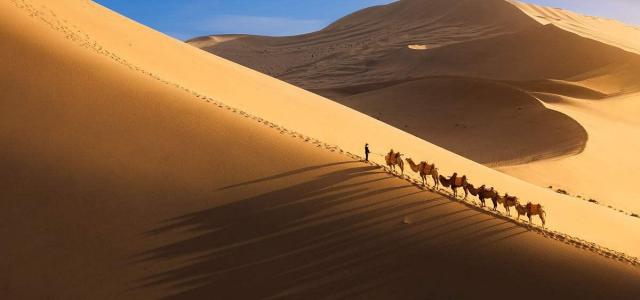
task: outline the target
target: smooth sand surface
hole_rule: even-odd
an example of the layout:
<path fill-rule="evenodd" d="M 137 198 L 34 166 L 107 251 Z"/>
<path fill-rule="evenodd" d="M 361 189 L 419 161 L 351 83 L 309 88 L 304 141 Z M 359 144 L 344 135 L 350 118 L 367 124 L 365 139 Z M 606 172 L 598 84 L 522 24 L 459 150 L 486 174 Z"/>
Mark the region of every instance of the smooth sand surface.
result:
<path fill-rule="evenodd" d="M 638 294 L 639 268 L 543 235 L 512 222 L 420 189 L 373 166 L 356 161 L 330 147 L 335 144 L 352 153 L 360 150 L 365 135 L 375 151 L 393 146 L 412 156 L 428 156 L 439 162 L 443 173 L 465 169 L 475 182 L 482 180 L 546 205 L 551 229 L 575 235 L 636 256 L 640 254 L 637 221 L 604 208 L 566 198 L 479 165 L 348 108 L 180 43 L 87 1 L 63 1 L 25 0 L 0 3 L 0 58 L 3 70 L 0 85 L 0 141 L 0 235 L 2 239 L 0 294 L 7 299 L 166 299 L 329 298 L 458 298 L 499 297 L 632 298 Z M 214 106 L 213 98 L 241 109 Z M 253 116 L 258 116 L 289 128 L 277 127 Z M 291 130 L 321 139 L 325 145 Z"/>
<path fill-rule="evenodd" d="M 384 122 L 413 133 L 447 149 L 455 149 L 458 154 L 484 164 L 524 163 L 554 157 L 575 154 L 583 151 L 589 137 L 586 131 L 580 124 L 566 115 L 546 108 L 538 99 L 519 89 L 497 81 L 460 77 L 445 76 L 421 79 L 343 98 L 341 102 L 348 106 L 372 116 Z"/>
<path fill-rule="evenodd" d="M 465 1 L 403 0 L 388 5 L 370 8 L 345 17 L 321 31 L 294 37 L 274 37 L 238 36 L 233 40 L 221 43 L 216 36 L 200 38 L 196 46 L 332 99 L 390 124 L 455 153 L 542 187 L 564 190 L 585 200 L 592 199 L 627 214 L 640 214 L 640 194 L 633 184 L 640 165 L 635 157 L 640 150 L 634 137 L 640 129 L 634 120 L 640 107 L 634 99 L 640 97 L 640 29 L 617 21 L 587 16 L 560 9 L 531 5 L 516 1 Z"/>
<path fill-rule="evenodd" d="M 547 104 L 547 106 L 572 117 L 584 126 L 589 135 L 589 141 L 585 151 L 577 155 L 564 158 L 540 161 L 530 164 L 503 167 L 499 169 L 542 186 L 552 186 L 556 189 L 563 189 L 572 195 L 594 200 L 605 206 L 610 206 L 614 209 L 640 214 L 640 202 L 635 184 L 637 175 L 640 174 L 640 161 L 634 157 L 640 152 L 640 140 L 635 137 L 640 130 L 640 123 L 637 117 L 640 112 L 640 94 L 632 94 L 620 96 L 604 101 L 591 101 L 546 94 L 538 94 L 540 98 L 554 97 L 557 101 Z"/>

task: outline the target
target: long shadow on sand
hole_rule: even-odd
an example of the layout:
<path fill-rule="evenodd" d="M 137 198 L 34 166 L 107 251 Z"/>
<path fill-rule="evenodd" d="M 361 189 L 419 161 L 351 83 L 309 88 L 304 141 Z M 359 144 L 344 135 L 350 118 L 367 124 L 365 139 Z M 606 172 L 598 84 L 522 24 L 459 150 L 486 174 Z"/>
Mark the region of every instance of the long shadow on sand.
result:
<path fill-rule="evenodd" d="M 418 289 L 423 289 L 421 282 L 415 282 L 415 278 L 429 278 L 435 275 L 428 266 L 437 261 L 448 260 L 455 251 L 457 257 L 469 257 L 473 250 L 466 247 L 474 243 L 479 247 L 494 240 L 508 239 L 521 234 L 526 230 L 511 223 L 496 219 L 432 193 L 417 190 L 374 167 L 350 167 L 343 164 L 333 164 L 302 169 L 223 188 L 228 189 L 244 185 L 311 172 L 320 176 L 308 176 L 308 181 L 256 196 L 174 218 L 146 233 L 150 237 L 176 232 L 187 232 L 190 237 L 140 254 L 135 260 L 141 264 L 163 261 L 182 260 L 180 266 L 143 279 L 135 284 L 139 288 L 158 285 L 171 288 L 172 292 L 166 299 L 249 299 L 279 297 L 305 298 L 352 297 L 387 286 Z M 408 222 L 406 216 L 413 216 Z"/>

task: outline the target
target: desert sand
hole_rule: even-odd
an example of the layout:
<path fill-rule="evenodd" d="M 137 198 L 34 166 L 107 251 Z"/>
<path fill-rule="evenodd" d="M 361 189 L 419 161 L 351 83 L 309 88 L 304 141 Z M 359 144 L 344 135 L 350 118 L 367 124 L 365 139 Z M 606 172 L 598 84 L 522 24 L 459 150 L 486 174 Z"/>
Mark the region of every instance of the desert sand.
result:
<path fill-rule="evenodd" d="M 460 155 L 537 185 L 565 191 L 575 198 L 594 201 L 627 214 L 640 214 L 640 195 L 633 183 L 640 167 L 640 160 L 634 158 L 640 151 L 635 134 L 640 128 L 636 122 L 640 95 L 640 28 L 612 20 L 582 15 L 565 10 L 503 0 L 473 1 L 404 0 L 354 13 L 317 32 L 291 37 L 267 37 L 234 35 L 232 40 L 220 43 L 220 36 L 200 37 L 188 43 L 332 99 Z"/>
<path fill-rule="evenodd" d="M 0 59 L 2 63 L 0 137 L 0 232 L 3 242 L 0 258 L 0 293 L 7 299 L 48 299 L 341 298 L 456 298 L 499 297 L 632 298 L 638 295 L 640 270 L 634 257 L 640 255 L 639 225 L 636 219 L 546 190 L 478 164 L 349 108 L 169 38 L 89 1 L 12 0 L 0 3 Z M 548 230 L 527 226 L 435 192 L 417 188 L 412 181 L 393 176 L 378 166 L 383 160 L 377 156 L 367 165 L 355 157 L 366 140 L 377 154 L 392 147 L 413 158 L 436 161 L 442 173 L 463 172 L 475 183 L 482 182 L 545 205 L 548 215 Z"/>

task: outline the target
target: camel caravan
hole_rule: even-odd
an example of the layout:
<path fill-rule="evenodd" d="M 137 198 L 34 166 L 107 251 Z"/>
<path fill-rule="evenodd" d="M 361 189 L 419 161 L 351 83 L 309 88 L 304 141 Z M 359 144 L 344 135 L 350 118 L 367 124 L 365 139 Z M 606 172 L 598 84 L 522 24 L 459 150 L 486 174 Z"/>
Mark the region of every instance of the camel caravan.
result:
<path fill-rule="evenodd" d="M 438 174 L 438 170 L 434 163 L 430 164 L 422 160 L 418 165 L 410 158 L 405 158 L 413 172 L 418 173 L 422 181 L 423 186 L 428 187 L 427 175 L 434 180 L 434 189 L 438 191 L 440 183 L 445 187 L 451 188 L 453 196 L 457 198 L 459 188 L 462 188 L 465 194 L 463 199 L 466 200 L 469 194 L 478 197 L 481 203 L 481 207 L 486 207 L 486 200 L 491 199 L 493 206 L 493 210 L 497 212 L 498 204 L 502 205 L 505 209 L 507 216 L 511 216 L 511 208 L 514 207 L 518 215 L 517 220 L 524 215 L 528 217 L 530 225 L 532 222 L 532 217 L 537 215 L 541 219 L 543 228 L 546 223 L 546 213 L 542 205 L 529 202 L 525 205 L 521 204 L 518 197 L 511 196 L 507 193 L 502 196 L 495 188 L 484 185 L 477 188 L 469 182 L 466 175 L 460 176 L 456 173 L 448 178 Z M 404 163 L 402 159 L 402 154 L 391 149 L 389 153 L 385 156 L 386 164 L 395 173 L 395 166 L 399 167 L 403 176 L 404 172 Z"/>

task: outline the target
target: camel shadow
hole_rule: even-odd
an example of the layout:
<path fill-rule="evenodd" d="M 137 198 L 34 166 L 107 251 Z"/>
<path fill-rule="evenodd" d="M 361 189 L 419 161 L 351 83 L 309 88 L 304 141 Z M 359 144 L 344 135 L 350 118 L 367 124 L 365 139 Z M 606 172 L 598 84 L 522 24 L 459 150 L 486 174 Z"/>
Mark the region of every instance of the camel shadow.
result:
<path fill-rule="evenodd" d="M 436 263 L 435 258 L 454 252 L 463 252 L 465 241 L 471 239 L 485 243 L 501 238 L 513 230 L 513 224 L 493 218 L 429 191 L 416 191 L 414 187 L 372 166 L 349 167 L 346 162 L 299 169 L 260 179 L 227 186 L 221 191 L 276 179 L 302 175 L 311 172 L 321 174 L 280 189 L 166 220 L 156 228 L 148 231 L 143 237 L 151 238 L 183 232 L 189 234 L 188 238 L 166 244 L 139 254 L 132 258 L 133 264 L 153 264 L 159 262 L 182 261 L 177 267 L 159 272 L 133 283 L 135 289 L 159 286 L 168 288 L 172 292 L 164 299 L 188 299 L 209 298 L 213 295 L 221 299 L 248 299 L 278 297 L 306 298 L 349 297 L 391 286 L 405 286 L 407 274 L 425 276 L 426 265 Z M 410 224 L 401 223 L 406 216 L 416 216 Z M 417 283 L 409 288 L 417 289 L 422 285 Z"/>
<path fill-rule="evenodd" d="M 253 184 L 267 181 L 286 177 L 291 176 L 302 173 L 333 166 L 337 166 L 347 164 L 358 163 L 354 161 L 345 161 L 343 162 L 339 162 L 321 165 L 307 167 L 294 170 L 258 179 L 244 182 L 232 185 L 226 186 L 219 189 L 221 190 L 225 190 L 241 186 L 249 185 Z"/>

